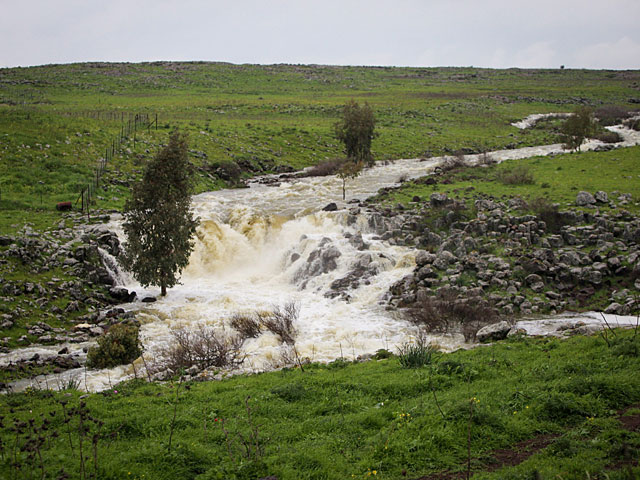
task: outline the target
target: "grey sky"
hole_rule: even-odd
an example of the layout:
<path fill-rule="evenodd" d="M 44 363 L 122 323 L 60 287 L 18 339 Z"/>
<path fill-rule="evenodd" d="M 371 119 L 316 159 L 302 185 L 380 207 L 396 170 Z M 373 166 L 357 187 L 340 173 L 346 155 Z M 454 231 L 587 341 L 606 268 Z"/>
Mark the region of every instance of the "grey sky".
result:
<path fill-rule="evenodd" d="M 549 67 L 635 69 L 640 68 L 640 0 L 634 0 L 344 0 L 21 0 L 0 0 L 0 67 L 93 61 L 207 60 L 240 63 L 302 63 L 364 65 L 523 67 Z"/>

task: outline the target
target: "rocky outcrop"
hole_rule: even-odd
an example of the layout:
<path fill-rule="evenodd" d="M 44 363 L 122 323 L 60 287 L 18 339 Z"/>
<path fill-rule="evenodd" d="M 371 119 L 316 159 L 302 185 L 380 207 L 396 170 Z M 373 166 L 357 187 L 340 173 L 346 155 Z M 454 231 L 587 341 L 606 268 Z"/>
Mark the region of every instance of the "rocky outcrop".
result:
<path fill-rule="evenodd" d="M 389 242 L 426 249 L 417 254 L 415 271 L 391 288 L 387 300 L 392 307 L 407 307 L 426 295 L 433 295 L 448 285 L 459 285 L 461 296 L 478 289 L 505 315 L 545 312 L 553 313 L 590 304 L 596 291 L 604 289 L 609 299 L 609 311 L 623 314 L 636 311 L 640 306 L 632 291 L 640 281 L 640 219 L 619 207 L 604 214 L 594 209 L 557 211 L 549 217 L 518 214 L 523 205 L 518 199 L 502 200 L 480 197 L 475 200 L 476 213 L 473 217 L 461 214 L 459 205 L 438 194 L 408 210 L 385 209 L 377 212 L 386 225 L 381 236 Z M 581 191 L 585 206 L 607 203 L 612 206 L 611 197 L 630 202 L 630 196 L 616 192 L 598 192 L 594 195 Z"/>

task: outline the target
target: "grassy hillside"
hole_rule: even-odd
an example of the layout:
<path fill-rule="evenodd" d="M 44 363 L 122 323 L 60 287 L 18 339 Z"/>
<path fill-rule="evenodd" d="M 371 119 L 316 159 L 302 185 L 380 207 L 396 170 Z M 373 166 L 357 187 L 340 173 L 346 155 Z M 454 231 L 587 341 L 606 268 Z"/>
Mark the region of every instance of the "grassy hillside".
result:
<path fill-rule="evenodd" d="M 283 164 L 297 169 L 342 154 L 332 130 L 346 100 L 368 101 L 375 111 L 380 135 L 372 147 L 378 159 L 434 155 L 459 150 L 480 151 L 553 142 L 557 138 L 546 129 L 520 131 L 509 124 L 531 113 L 573 110 L 577 104 L 615 104 L 630 108 L 637 99 L 640 72 L 620 72 L 564 70 L 488 70 L 468 68 L 374 68 L 279 65 L 269 66 L 160 62 L 143 64 L 80 64 L 0 69 L 0 206 L 8 219 L 25 220 L 18 212 L 50 210 L 57 201 L 75 201 L 82 187 L 91 179 L 97 161 L 120 131 L 129 114 L 145 113 L 159 118 L 158 127 L 138 132 L 135 145 L 129 140 L 108 167 L 109 175 L 128 182 L 137 177 L 143 164 L 166 141 L 169 128 L 180 127 L 189 133 L 193 162 L 201 166 L 199 191 L 215 189 L 226 183 L 215 174 L 215 167 L 235 162 L 245 175 L 274 171 Z M 107 208 L 120 207 L 127 190 L 126 185 L 110 183 L 110 177 L 96 207 Z M 9 229 L 12 221 L 1 226 Z"/>
<path fill-rule="evenodd" d="M 640 198 L 640 147 L 632 147 L 606 152 L 593 152 L 573 153 L 550 157 L 536 157 L 516 161 L 508 161 L 498 165 L 481 168 L 468 168 L 456 170 L 437 183 L 427 185 L 420 181 L 405 183 L 402 187 L 380 196 L 382 203 L 396 204 L 400 203 L 409 207 L 414 196 L 428 198 L 434 192 L 445 193 L 451 198 L 466 201 L 471 206 L 470 199 L 480 196 L 501 200 L 518 197 L 530 202 L 539 198 L 558 203 L 564 208 L 575 205 L 576 196 L 579 191 L 595 192 L 599 190 L 609 192 L 630 193 L 634 199 Z M 633 212 L 640 210 L 638 202 L 631 202 L 623 208 Z M 510 183 L 507 177 L 514 174 L 522 176 L 526 181 L 515 181 Z M 609 205 L 602 205 L 601 210 L 610 211 Z"/>
<path fill-rule="evenodd" d="M 142 380 L 120 385 L 99 394 L 84 395 L 72 390 L 57 393 L 36 391 L 0 396 L 2 421 L 0 471 L 3 478 L 55 478 L 63 469 L 72 478 L 92 478 L 115 479 L 256 479 L 273 475 L 280 480 L 372 478 L 390 479 L 415 478 L 434 472 L 460 472 L 461 476 L 434 476 L 425 478 L 464 478 L 469 458 L 474 479 L 587 478 L 631 479 L 640 473 L 637 466 L 640 436 L 636 428 L 639 408 L 625 412 L 635 417 L 621 417 L 618 410 L 640 400 L 639 360 L 640 337 L 629 331 L 609 334 L 609 346 L 601 336 L 535 340 L 514 338 L 489 347 L 432 356 L 429 365 L 404 369 L 396 356 L 359 364 L 338 360 L 326 366 L 314 365 L 251 376 L 240 376 L 221 382 L 148 384 Z M 529 454 L 522 454 L 516 445 L 525 440 L 533 440 Z M 516 460 L 501 468 L 509 451 Z M 81 448 L 86 461 L 80 463 Z"/>

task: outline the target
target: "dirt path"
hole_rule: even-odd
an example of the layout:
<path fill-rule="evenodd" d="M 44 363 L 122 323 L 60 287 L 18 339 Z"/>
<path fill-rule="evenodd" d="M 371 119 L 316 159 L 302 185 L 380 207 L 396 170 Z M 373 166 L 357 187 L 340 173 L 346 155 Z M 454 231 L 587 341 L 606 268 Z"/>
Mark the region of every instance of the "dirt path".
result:
<path fill-rule="evenodd" d="M 551 444 L 560 435 L 556 434 L 545 434 L 520 442 L 509 448 L 495 450 L 491 452 L 489 458 L 483 462 L 486 464 L 483 470 L 472 470 L 471 477 L 474 473 L 487 472 L 492 472 L 505 467 L 509 467 L 518 465 L 530 457 Z M 640 404 L 635 404 L 618 411 L 618 418 L 622 428 L 631 432 L 640 432 L 640 413 L 628 414 L 631 409 L 640 409 Z M 420 477 L 414 480 L 453 480 L 466 479 L 467 475 L 466 471 L 458 472 L 443 471 L 434 473 Z M 607 466 L 607 470 L 618 470 L 627 466 L 637 466 L 639 459 L 631 457 Z"/>

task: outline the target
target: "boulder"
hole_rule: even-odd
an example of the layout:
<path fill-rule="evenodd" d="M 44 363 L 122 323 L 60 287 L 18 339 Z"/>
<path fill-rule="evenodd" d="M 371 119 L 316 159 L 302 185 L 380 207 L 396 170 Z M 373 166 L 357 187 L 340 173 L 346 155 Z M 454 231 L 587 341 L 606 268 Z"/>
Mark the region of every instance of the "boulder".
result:
<path fill-rule="evenodd" d="M 128 303 L 133 301 L 136 297 L 136 292 L 134 291 L 129 292 L 126 288 L 118 286 L 109 289 L 109 293 L 112 298 L 116 300 L 124 303 Z"/>
<path fill-rule="evenodd" d="M 432 193 L 430 197 L 430 203 L 432 207 L 441 207 L 446 205 L 452 202 L 445 193 L 439 193 L 435 192 L 437 193 Z"/>
<path fill-rule="evenodd" d="M 433 265 L 437 268 L 441 270 L 445 270 L 449 264 L 454 263 L 457 259 L 450 251 L 444 250 L 437 255 Z"/>
<path fill-rule="evenodd" d="M 525 279 L 526 283 L 531 286 L 535 284 L 540 283 L 543 281 L 542 277 L 536 274 L 529 274 Z"/>
<path fill-rule="evenodd" d="M 433 254 L 424 250 L 420 250 L 416 255 L 415 262 L 416 260 L 416 265 L 420 267 L 425 265 L 427 264 L 431 264 L 436 258 L 437 257 Z"/>
<path fill-rule="evenodd" d="M 337 204 L 333 202 L 331 203 L 330 203 L 323 208 L 323 211 L 331 212 L 333 211 L 337 211 L 338 209 Z"/>
<path fill-rule="evenodd" d="M 349 243 L 355 248 L 360 251 L 369 249 L 369 244 L 368 244 L 363 240 L 362 235 L 361 233 L 357 233 L 357 234 L 350 237 L 349 239 Z"/>
<path fill-rule="evenodd" d="M 500 340 L 506 338 L 508 333 L 511 329 L 511 325 L 506 321 L 502 321 L 497 323 L 485 326 L 479 330 L 476 335 L 477 340 L 480 342 L 496 340 Z"/>
<path fill-rule="evenodd" d="M 621 314 L 622 312 L 623 307 L 619 303 L 613 302 L 605 309 L 604 313 L 609 314 Z"/>
<path fill-rule="evenodd" d="M 609 195 L 607 195 L 607 192 L 603 192 L 602 190 L 598 190 L 593 196 L 596 200 L 596 202 L 601 203 L 609 203 Z"/>
<path fill-rule="evenodd" d="M 582 192 L 579 192 L 576 198 L 576 205 L 579 206 L 591 206 L 595 204 L 596 200 L 594 196 L 588 192 L 584 191 L 580 191 Z"/>

